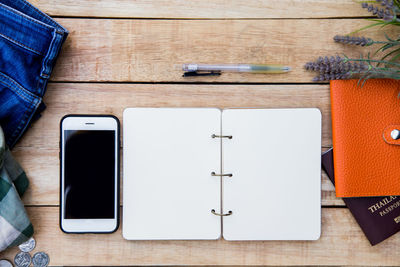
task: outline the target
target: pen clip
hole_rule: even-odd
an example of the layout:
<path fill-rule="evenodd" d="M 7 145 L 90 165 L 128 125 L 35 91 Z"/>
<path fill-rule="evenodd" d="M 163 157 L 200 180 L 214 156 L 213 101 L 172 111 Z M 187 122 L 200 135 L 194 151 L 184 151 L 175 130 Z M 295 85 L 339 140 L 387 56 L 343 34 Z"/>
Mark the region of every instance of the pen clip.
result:
<path fill-rule="evenodd" d="M 201 72 L 193 71 L 187 71 L 189 72 L 184 72 L 183 77 L 188 77 L 205 76 L 220 76 L 221 74 L 221 72 L 219 71 Z"/>

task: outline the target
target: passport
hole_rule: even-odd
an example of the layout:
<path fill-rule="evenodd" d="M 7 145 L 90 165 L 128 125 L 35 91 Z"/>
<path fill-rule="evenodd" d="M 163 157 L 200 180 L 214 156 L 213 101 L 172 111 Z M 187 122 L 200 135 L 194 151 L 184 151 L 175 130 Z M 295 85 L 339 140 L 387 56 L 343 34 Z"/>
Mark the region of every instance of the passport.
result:
<path fill-rule="evenodd" d="M 383 196 L 381 197 L 361 197 L 343 198 L 343 200 L 347 206 L 372 246 L 381 242 L 400 231 L 400 196 Z M 322 167 L 334 185 L 334 173 L 333 150 L 332 148 L 322 154 Z"/>

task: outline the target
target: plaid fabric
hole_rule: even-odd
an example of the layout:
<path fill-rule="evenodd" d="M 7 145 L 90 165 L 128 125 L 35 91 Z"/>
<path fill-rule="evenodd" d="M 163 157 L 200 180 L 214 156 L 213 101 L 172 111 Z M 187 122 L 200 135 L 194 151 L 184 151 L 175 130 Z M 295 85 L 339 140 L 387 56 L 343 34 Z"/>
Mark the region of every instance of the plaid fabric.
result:
<path fill-rule="evenodd" d="M 23 204 L 20 198 L 26 190 L 29 184 L 29 182 L 23 170 L 17 162 L 15 161 L 10 152 L 6 147 L 3 133 L 0 126 L 0 252 L 6 249 L 6 248 L 18 245 L 29 239 L 33 234 L 33 227 L 28 217 Z"/>

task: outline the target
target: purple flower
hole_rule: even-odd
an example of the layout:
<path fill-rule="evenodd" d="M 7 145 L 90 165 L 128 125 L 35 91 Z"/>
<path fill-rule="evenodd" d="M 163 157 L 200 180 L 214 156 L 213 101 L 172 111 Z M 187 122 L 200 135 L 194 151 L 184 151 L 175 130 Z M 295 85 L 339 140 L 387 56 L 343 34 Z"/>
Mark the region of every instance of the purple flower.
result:
<path fill-rule="evenodd" d="M 337 35 L 333 38 L 335 42 L 346 44 L 357 45 L 364 46 L 368 46 L 373 44 L 373 40 L 369 38 L 363 37 L 357 37 L 343 36 Z"/>
<path fill-rule="evenodd" d="M 366 9 L 374 15 L 386 21 L 392 21 L 394 17 L 393 13 L 395 12 L 393 11 L 394 5 L 393 0 L 376 0 L 376 2 L 380 4 L 381 7 L 374 6 L 373 4 L 369 4 L 366 2 L 361 3 L 362 8 Z"/>
<path fill-rule="evenodd" d="M 314 77 L 313 81 L 326 81 L 338 79 L 347 79 L 351 78 L 353 74 L 358 74 L 364 72 L 368 70 L 368 65 L 363 62 L 348 62 L 343 58 L 339 56 L 333 57 L 320 57 L 314 62 L 309 62 L 304 65 L 305 69 L 310 71 L 314 71 L 320 73 L 315 77 Z"/>

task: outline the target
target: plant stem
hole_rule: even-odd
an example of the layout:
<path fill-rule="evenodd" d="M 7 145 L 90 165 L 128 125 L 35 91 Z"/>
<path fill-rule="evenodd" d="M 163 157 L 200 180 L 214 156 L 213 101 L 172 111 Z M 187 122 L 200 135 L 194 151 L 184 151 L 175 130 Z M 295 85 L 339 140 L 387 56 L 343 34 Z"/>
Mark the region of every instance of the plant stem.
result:
<path fill-rule="evenodd" d="M 400 45 L 400 42 L 396 41 L 392 42 L 382 41 L 374 41 L 370 44 L 372 45 L 373 44 L 393 44 L 394 46 L 396 45 Z"/>
<path fill-rule="evenodd" d="M 362 62 L 368 62 L 381 63 L 395 66 L 400 67 L 400 64 L 398 63 L 390 62 L 381 60 L 365 59 L 351 59 L 347 58 L 346 57 L 345 62 L 347 61 Z"/>

